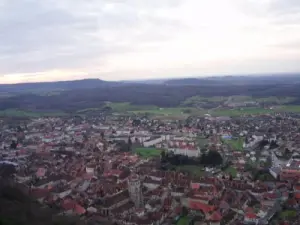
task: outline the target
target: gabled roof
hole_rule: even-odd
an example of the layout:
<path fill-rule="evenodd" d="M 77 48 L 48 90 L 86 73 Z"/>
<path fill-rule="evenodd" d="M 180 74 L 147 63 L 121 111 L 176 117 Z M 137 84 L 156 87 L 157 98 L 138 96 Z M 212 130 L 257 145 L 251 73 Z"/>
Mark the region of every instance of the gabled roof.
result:
<path fill-rule="evenodd" d="M 215 211 L 215 213 L 214 211 L 212 215 L 211 215 L 209 220 L 212 221 L 221 221 L 222 219 L 222 217 L 219 211 Z"/>
<path fill-rule="evenodd" d="M 256 214 L 252 213 L 249 213 L 245 214 L 245 217 L 249 219 L 256 219 L 257 218 Z"/>
<path fill-rule="evenodd" d="M 213 211 L 215 207 L 210 205 L 195 201 L 190 201 L 189 204 L 189 208 L 196 210 L 201 210 L 205 213 L 207 213 Z"/>

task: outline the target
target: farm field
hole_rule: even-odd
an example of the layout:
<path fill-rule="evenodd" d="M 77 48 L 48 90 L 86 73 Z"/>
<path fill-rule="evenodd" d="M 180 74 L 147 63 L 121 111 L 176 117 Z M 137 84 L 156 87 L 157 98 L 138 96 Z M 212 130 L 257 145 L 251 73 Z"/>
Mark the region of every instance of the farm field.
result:
<path fill-rule="evenodd" d="M 276 106 L 272 109 L 270 109 L 259 107 L 252 107 L 236 108 L 232 109 L 219 107 L 212 109 L 205 109 L 193 107 L 184 107 L 184 106 L 168 108 L 161 108 L 156 106 L 146 105 L 133 105 L 128 102 L 118 103 L 106 102 L 105 106 L 106 106 L 111 107 L 112 111 L 118 113 L 130 113 L 143 115 L 146 114 L 155 118 L 162 119 L 184 119 L 190 116 L 204 116 L 205 114 L 209 114 L 213 116 L 229 116 L 233 117 L 237 116 L 250 115 L 266 114 L 280 112 L 300 112 L 300 106 L 292 105 L 280 105 Z M 223 101 L 225 100 L 225 97 L 211 97 L 212 99 L 208 98 L 198 97 L 191 97 L 197 99 L 209 99 L 214 102 Z M 92 111 L 96 111 L 101 110 L 104 106 L 103 107 L 78 110 L 77 113 L 84 113 Z M 234 96 L 235 99 L 240 100 L 249 100 L 249 96 Z M 269 98 L 265 98 L 259 99 L 263 102 L 269 99 L 275 102 L 276 98 L 271 97 Z M 292 98 L 284 98 L 280 101 L 288 101 Z"/>
<path fill-rule="evenodd" d="M 179 119 L 177 120 L 185 119 L 190 116 L 204 116 L 205 114 L 209 114 L 213 116 L 229 116 L 233 117 L 237 116 L 250 115 L 266 114 L 280 112 L 289 112 L 300 113 L 300 105 L 279 105 L 275 106 L 271 109 L 264 108 L 258 107 L 248 107 L 231 109 L 218 107 L 210 110 L 200 108 L 192 107 L 182 107 L 164 108 L 160 108 L 156 106 L 146 105 L 133 105 L 127 102 L 121 103 L 112 103 L 108 102 L 104 105 L 111 107 L 112 111 L 118 113 L 139 114 L 143 115 L 148 113 L 148 116 L 159 119 Z M 61 111 L 55 112 L 43 112 L 26 110 L 16 109 L 8 109 L 6 110 L 0 111 L 0 116 L 25 117 L 53 116 L 58 116 L 69 115 Z M 75 111 L 78 114 L 95 113 L 102 110 L 104 106 L 94 107 L 96 108 L 88 108 Z M 220 97 L 214 97 L 214 102 L 223 98 Z M 286 101 L 290 100 L 287 97 Z"/>
<path fill-rule="evenodd" d="M 42 112 L 26 111 L 15 109 L 7 109 L 9 110 L 4 110 L 0 111 L 0 116 L 9 117 L 30 117 L 30 118 L 46 116 L 62 116 L 67 115 L 66 113 L 62 112 Z"/>
<path fill-rule="evenodd" d="M 189 116 L 202 116 L 206 114 L 209 114 L 213 116 L 230 116 L 234 117 L 237 116 L 250 115 L 265 114 L 279 112 L 293 112 L 297 113 L 300 112 L 300 106 L 292 105 L 287 105 L 277 106 L 273 109 L 268 109 L 256 107 L 251 107 L 240 109 L 236 109 L 218 108 L 209 110 L 201 109 L 190 107 L 182 107 L 164 108 L 160 108 L 156 106 L 145 106 L 133 105 L 129 103 L 125 102 L 126 103 L 106 103 L 106 107 L 107 106 L 111 107 L 113 112 L 125 113 L 143 114 L 147 114 L 154 117 L 161 118 L 185 118 Z M 103 107 L 93 108 L 78 110 L 77 113 L 82 113 L 101 110 Z"/>
<path fill-rule="evenodd" d="M 145 113 L 157 115 L 167 115 L 165 116 L 172 115 L 176 115 L 191 114 L 191 113 L 196 110 L 189 108 L 183 108 L 177 107 L 179 108 L 156 108 L 150 109 L 138 110 L 130 111 L 130 112 L 138 114 L 145 114 Z"/>
<path fill-rule="evenodd" d="M 211 111 L 210 114 L 213 116 L 234 116 L 251 115 L 264 114 L 273 113 L 276 111 L 274 110 L 261 108 L 251 107 L 252 108 L 236 109 L 225 109 L 219 108 Z"/>
<path fill-rule="evenodd" d="M 165 108 L 161 108 L 156 106 L 146 105 L 133 105 L 127 102 L 123 103 L 106 103 L 106 107 L 107 106 L 111 107 L 114 112 L 125 112 L 137 114 L 149 114 L 155 116 L 188 116 L 191 114 L 198 113 L 198 112 L 202 113 L 201 111 L 195 108 L 183 107 Z"/>
<path fill-rule="evenodd" d="M 275 110 L 277 110 L 283 112 L 281 111 L 286 112 L 284 111 L 289 112 L 299 113 L 300 111 L 300 106 L 296 105 L 286 105 L 282 106 L 278 107 L 279 108 Z"/>
<path fill-rule="evenodd" d="M 139 147 L 141 148 L 137 148 L 133 151 L 135 152 L 142 157 L 145 158 L 159 157 L 161 154 L 162 150 L 154 148 L 147 148 Z"/>
<path fill-rule="evenodd" d="M 115 103 L 107 102 L 105 106 L 111 107 L 112 111 L 117 112 L 127 112 L 138 111 L 157 110 L 160 109 L 156 106 L 138 105 L 132 105 L 132 104 L 128 102 L 120 103 Z"/>
<path fill-rule="evenodd" d="M 284 210 L 286 211 L 282 211 L 280 214 L 280 218 L 282 219 L 295 218 L 297 215 L 297 211 L 293 210 Z"/>
<path fill-rule="evenodd" d="M 287 104 L 295 100 L 297 98 L 289 97 L 284 97 L 286 96 L 280 97 L 275 96 L 263 97 L 259 98 L 250 96 L 237 95 L 235 96 L 217 96 L 207 97 L 199 96 L 195 96 L 188 98 L 184 101 L 183 101 L 181 105 L 186 106 L 200 105 L 204 105 L 208 103 L 215 103 L 219 104 L 227 102 L 228 103 L 242 103 L 247 102 L 258 103 L 279 104 Z"/>

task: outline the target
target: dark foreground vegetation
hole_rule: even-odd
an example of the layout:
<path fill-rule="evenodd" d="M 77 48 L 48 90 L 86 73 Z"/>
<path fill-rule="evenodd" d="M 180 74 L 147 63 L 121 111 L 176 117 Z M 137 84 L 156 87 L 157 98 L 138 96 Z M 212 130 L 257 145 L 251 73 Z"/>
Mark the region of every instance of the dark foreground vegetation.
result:
<path fill-rule="evenodd" d="M 46 208 L 41 205 L 35 201 L 27 194 L 25 194 L 21 187 L 14 183 L 14 182 L 1 179 L 0 182 L 0 225 L 79 225 L 84 224 L 78 217 L 57 216 L 57 210 L 46 207 Z"/>
<path fill-rule="evenodd" d="M 17 109 L 39 111 L 53 111 L 58 110 L 68 112 L 89 108 L 98 108 L 103 106 L 107 101 L 114 102 L 129 102 L 135 105 L 152 105 L 162 107 L 174 107 L 178 106 L 185 100 L 190 97 L 195 96 L 211 97 L 212 96 L 223 96 L 244 95 L 256 97 L 262 97 L 275 96 L 279 97 L 284 96 L 294 97 L 295 99 L 291 104 L 300 104 L 300 81 L 299 76 L 277 76 L 273 77 L 233 77 L 198 79 L 187 79 L 166 81 L 159 84 L 143 83 L 133 83 L 109 82 L 98 80 L 88 80 L 61 82 L 9 85 L 0 85 L 0 110 L 13 109 Z M 44 94 L 51 91 L 56 93 Z"/>
<path fill-rule="evenodd" d="M 193 158 L 183 155 L 177 155 L 170 153 L 166 153 L 163 151 L 161 155 L 161 161 L 162 165 L 166 165 L 167 164 L 177 166 L 188 165 L 201 166 L 212 166 L 210 167 L 218 166 L 222 165 L 223 161 L 223 159 L 221 155 L 216 151 L 210 151 L 206 153 L 201 155 L 201 157 L 197 158 Z"/>

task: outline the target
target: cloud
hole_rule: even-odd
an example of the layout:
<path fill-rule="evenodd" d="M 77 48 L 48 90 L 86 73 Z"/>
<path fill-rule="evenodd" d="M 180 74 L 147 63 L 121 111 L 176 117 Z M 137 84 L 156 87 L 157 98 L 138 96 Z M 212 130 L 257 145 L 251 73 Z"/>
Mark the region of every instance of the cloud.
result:
<path fill-rule="evenodd" d="M 21 0 L 0 0 L 0 83 L 63 79 L 69 79 L 81 77 L 96 77 L 114 80 L 178 74 L 184 75 L 212 73 L 240 73 L 261 68 L 256 66 L 258 61 L 269 62 L 263 70 L 272 70 L 274 63 L 282 62 L 295 68 L 294 60 L 300 55 L 296 52 L 299 48 L 295 41 L 300 39 L 300 1 L 296 0 L 212 0 L 208 1 L 190 0 L 109 0 L 59 0 Z M 235 62 L 242 65 L 235 67 Z M 291 60 L 292 64 L 286 63 Z"/>
<path fill-rule="evenodd" d="M 296 0 L 271 0 L 269 4 L 269 10 L 278 15 L 291 14 L 299 14 L 300 6 L 300 1 Z"/>
<path fill-rule="evenodd" d="M 269 22 L 273 24 L 290 25 L 300 25 L 300 1 L 296 0 L 243 0 L 238 2 L 241 7 L 245 13 L 256 16 L 256 17 L 261 18 L 269 19 Z"/>
<path fill-rule="evenodd" d="M 0 70 L 0 74 L 7 73 L 24 73 L 66 68 L 68 69 L 82 66 L 86 67 L 95 63 L 99 65 L 105 61 L 105 56 L 130 51 L 136 51 L 143 42 L 160 41 L 168 40 L 169 36 L 168 31 L 176 28 L 176 22 L 171 20 L 153 16 L 151 12 L 161 8 L 172 6 L 179 1 L 163 1 L 164 3 L 155 0 L 150 3 L 141 4 L 140 1 L 107 1 L 101 0 L 88 2 L 79 0 L 75 2 L 73 1 L 30 0 L 16 1 L 2 1 L 0 12 L 0 58 L 3 66 Z M 138 43 L 140 39 L 142 43 Z"/>

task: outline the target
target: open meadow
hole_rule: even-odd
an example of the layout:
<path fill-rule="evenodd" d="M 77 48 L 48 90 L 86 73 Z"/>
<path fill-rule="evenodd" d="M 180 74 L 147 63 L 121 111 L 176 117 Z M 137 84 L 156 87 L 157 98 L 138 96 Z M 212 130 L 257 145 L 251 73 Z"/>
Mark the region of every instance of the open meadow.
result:
<path fill-rule="evenodd" d="M 162 150 L 154 148 L 148 148 L 140 147 L 135 149 L 134 148 L 134 152 L 141 156 L 141 157 L 146 158 L 159 157 L 161 154 Z"/>
<path fill-rule="evenodd" d="M 223 140 L 223 142 L 229 145 L 232 149 L 232 150 L 237 151 L 242 151 L 243 149 L 244 138 L 240 137 L 236 139 Z"/>
<path fill-rule="evenodd" d="M 25 117 L 32 118 L 45 117 L 50 116 L 48 117 L 55 116 L 63 116 L 67 115 L 67 113 L 61 112 L 48 112 L 30 111 L 26 111 L 15 109 L 7 109 L 9 110 L 4 110 L 0 111 L 0 116 L 5 117 Z"/>
<path fill-rule="evenodd" d="M 300 106 L 294 105 L 281 105 L 274 107 L 270 108 L 256 107 L 245 107 L 229 109 L 229 108 L 220 107 L 212 109 L 207 109 L 191 107 L 182 107 L 162 108 L 155 106 L 145 106 L 133 105 L 129 103 L 107 103 L 107 106 L 110 106 L 114 112 L 125 112 L 132 113 L 140 115 L 146 114 L 158 118 L 178 118 L 178 119 L 182 118 L 186 118 L 189 116 L 204 116 L 205 114 L 209 114 L 213 116 L 231 116 L 231 117 L 247 115 L 252 115 L 267 114 L 279 112 L 293 112 L 297 113 L 300 112 Z M 223 100 L 221 97 L 216 98 L 212 101 Z"/>
<path fill-rule="evenodd" d="M 178 166 L 177 165 L 176 170 L 182 172 L 187 172 L 193 175 L 198 177 L 202 176 L 204 172 L 203 167 L 199 165 L 200 166 L 194 165 L 181 165 L 183 166 Z"/>

